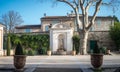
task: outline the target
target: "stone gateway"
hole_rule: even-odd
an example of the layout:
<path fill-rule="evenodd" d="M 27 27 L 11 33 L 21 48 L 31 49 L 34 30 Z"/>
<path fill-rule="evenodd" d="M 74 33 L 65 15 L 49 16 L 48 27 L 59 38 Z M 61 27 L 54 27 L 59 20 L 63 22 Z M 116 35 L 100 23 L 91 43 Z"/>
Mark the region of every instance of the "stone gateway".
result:
<path fill-rule="evenodd" d="M 57 52 L 62 51 L 66 52 L 66 54 L 70 54 L 72 50 L 73 44 L 72 46 L 73 42 L 72 44 L 73 29 L 68 26 L 65 24 L 57 24 L 53 25 L 50 29 L 50 47 L 53 54 L 57 54 Z"/>

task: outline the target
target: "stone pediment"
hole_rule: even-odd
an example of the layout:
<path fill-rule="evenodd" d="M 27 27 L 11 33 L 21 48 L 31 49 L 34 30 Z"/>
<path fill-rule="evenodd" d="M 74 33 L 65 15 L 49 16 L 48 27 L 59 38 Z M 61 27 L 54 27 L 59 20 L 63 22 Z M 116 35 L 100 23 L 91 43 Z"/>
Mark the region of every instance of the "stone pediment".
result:
<path fill-rule="evenodd" d="M 71 27 L 66 24 L 56 24 L 52 26 L 51 29 L 71 29 L 69 28 Z"/>

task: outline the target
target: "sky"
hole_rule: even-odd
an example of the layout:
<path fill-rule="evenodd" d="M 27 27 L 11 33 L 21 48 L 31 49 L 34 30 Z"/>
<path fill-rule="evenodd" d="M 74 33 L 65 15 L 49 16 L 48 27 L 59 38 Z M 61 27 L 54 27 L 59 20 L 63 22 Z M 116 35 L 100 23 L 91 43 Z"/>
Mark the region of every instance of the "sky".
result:
<path fill-rule="evenodd" d="M 53 2 L 52 4 L 51 0 L 49 0 L 46 2 L 41 2 L 41 0 L 0 0 L 0 16 L 8 12 L 9 11 L 13 10 L 13 11 L 17 12 L 21 15 L 23 20 L 24 20 L 24 24 L 23 22 L 22 25 L 30 25 L 37 24 L 41 24 L 40 19 L 40 18 L 44 16 L 44 13 L 46 13 L 46 16 L 63 16 L 68 14 L 66 13 L 70 13 L 72 9 L 67 5 L 63 3 L 56 3 L 58 4 L 53 6 Z M 97 16 L 111 16 L 116 15 L 120 21 L 120 9 L 118 9 L 114 14 L 113 11 L 111 9 L 102 7 L 98 13 Z M 90 15 L 92 14 L 93 10 L 94 9 L 90 9 L 89 14 Z"/>

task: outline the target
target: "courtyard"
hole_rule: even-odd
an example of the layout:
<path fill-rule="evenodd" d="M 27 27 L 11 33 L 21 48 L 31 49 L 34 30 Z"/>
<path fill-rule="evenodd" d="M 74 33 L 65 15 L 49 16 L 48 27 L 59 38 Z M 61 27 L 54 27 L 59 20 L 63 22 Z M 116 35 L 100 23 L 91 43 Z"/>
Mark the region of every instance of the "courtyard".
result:
<path fill-rule="evenodd" d="M 0 14 L 0 72 L 120 72 L 120 13 L 119 15 L 120 1 L 118 0 L 65 0 L 46 0 L 45 2 L 42 0 L 28 0 L 24 1 L 20 0 L 14 1 L 16 0 L 0 0 L 1 11 Z M 51 7 L 53 4 L 53 8 Z"/>
<path fill-rule="evenodd" d="M 68 55 L 59 56 L 61 55 L 56 55 L 50 56 L 43 55 L 39 56 L 28 56 L 26 61 L 26 65 L 24 69 L 25 69 L 24 72 L 69 72 L 67 71 L 72 72 L 93 72 L 92 68 L 93 68 L 90 63 L 90 55 L 78 55 L 74 56 Z M 100 72 L 115 72 L 118 67 L 119 69 L 120 65 L 120 55 L 116 54 L 111 54 L 113 55 L 104 55 L 104 59 L 102 67 L 103 70 L 104 68 L 104 70 Z M 0 59 L 0 72 L 13 72 L 14 68 L 13 61 L 13 57 L 11 56 L 1 56 Z"/>

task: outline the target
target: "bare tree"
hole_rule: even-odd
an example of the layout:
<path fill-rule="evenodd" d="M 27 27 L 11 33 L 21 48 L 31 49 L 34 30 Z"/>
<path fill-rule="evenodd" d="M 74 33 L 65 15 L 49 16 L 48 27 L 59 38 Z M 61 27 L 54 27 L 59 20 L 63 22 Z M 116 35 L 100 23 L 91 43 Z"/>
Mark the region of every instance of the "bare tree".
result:
<path fill-rule="evenodd" d="M 5 25 L 6 25 L 7 32 L 12 33 L 14 33 L 14 28 L 15 26 L 20 24 L 24 22 L 23 21 L 21 17 L 18 12 L 13 11 L 9 11 L 8 13 L 2 15 L 0 20 L 2 24 L 3 23 Z"/>
<path fill-rule="evenodd" d="M 88 34 L 90 29 L 94 24 L 96 17 L 97 14 L 100 9 L 100 7 L 101 5 L 106 6 L 110 6 L 114 8 L 112 9 L 115 10 L 115 7 L 113 6 L 116 6 L 115 2 L 116 3 L 120 1 L 114 0 L 106 0 L 108 1 L 102 0 L 57 0 L 57 1 L 65 3 L 71 7 L 75 13 L 77 28 L 77 30 L 80 36 L 80 46 L 79 50 L 80 48 L 80 53 L 84 55 L 85 54 L 87 54 L 87 44 Z M 89 10 L 92 5 L 94 7 L 93 14 L 91 19 L 89 19 L 88 15 L 89 11 L 87 10 Z M 81 12 L 82 16 L 82 22 L 80 22 L 79 14 L 80 15 L 79 13 Z"/>

